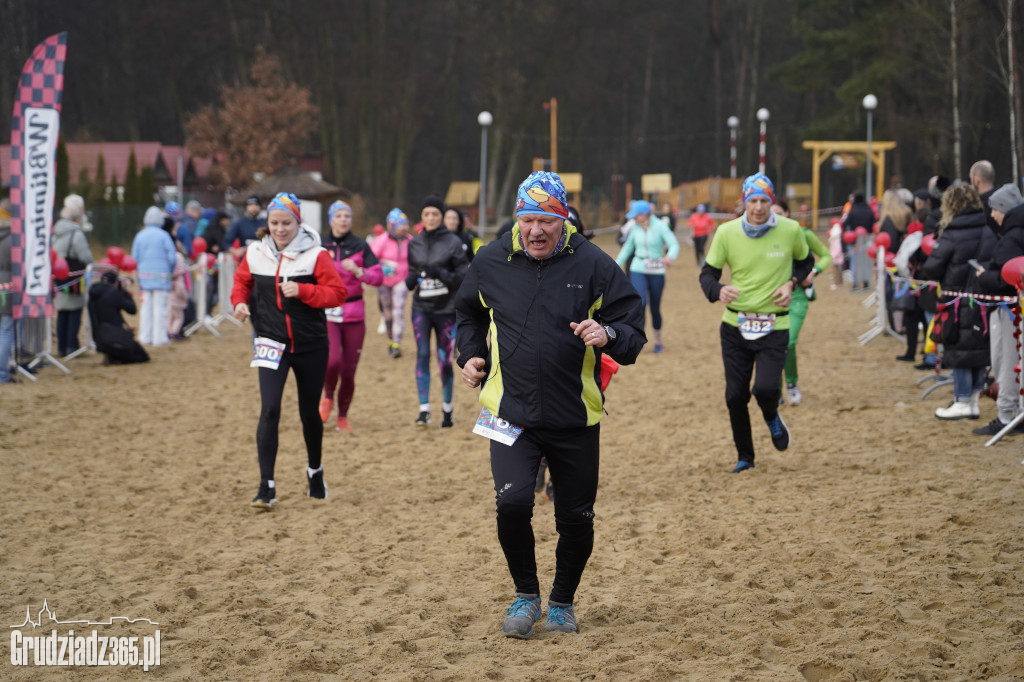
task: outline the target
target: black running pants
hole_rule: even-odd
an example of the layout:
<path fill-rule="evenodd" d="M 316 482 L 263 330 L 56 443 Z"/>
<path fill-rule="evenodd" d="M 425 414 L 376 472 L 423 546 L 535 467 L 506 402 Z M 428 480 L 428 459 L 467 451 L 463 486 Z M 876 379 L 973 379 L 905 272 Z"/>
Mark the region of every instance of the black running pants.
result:
<path fill-rule="evenodd" d="M 319 401 L 324 382 L 329 351 L 326 345 L 321 349 L 302 353 L 284 352 L 278 369 L 271 369 L 262 367 L 258 369 L 261 400 L 261 410 L 256 437 L 261 479 L 273 479 L 279 439 L 279 427 L 284 389 L 289 369 L 294 372 L 297 387 L 299 411 L 307 453 L 309 467 L 315 469 L 321 466 L 323 425 L 319 415 Z"/>
<path fill-rule="evenodd" d="M 491 441 L 490 457 L 496 495 L 498 537 L 517 591 L 528 594 L 540 594 L 535 555 L 535 543 L 532 525 L 535 481 L 541 458 L 546 456 L 554 490 L 554 505 L 556 528 L 559 537 L 556 549 L 556 567 L 550 601 L 572 603 L 583 572 L 593 548 L 594 532 L 593 528 L 594 506 L 598 486 L 600 425 L 570 429 L 526 428 L 512 447 Z"/>

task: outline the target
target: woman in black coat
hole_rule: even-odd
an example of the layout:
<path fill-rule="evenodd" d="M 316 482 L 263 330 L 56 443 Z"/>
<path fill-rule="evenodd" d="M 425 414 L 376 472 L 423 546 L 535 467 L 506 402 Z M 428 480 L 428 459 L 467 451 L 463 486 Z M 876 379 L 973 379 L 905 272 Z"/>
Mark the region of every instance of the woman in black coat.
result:
<path fill-rule="evenodd" d="M 971 185 L 961 184 L 949 188 L 943 194 L 938 235 L 935 246 L 922 267 L 921 274 L 925 279 L 941 281 L 940 312 L 944 304 L 951 315 L 948 324 L 955 326 L 955 339 L 944 344 L 942 365 L 953 369 L 954 401 L 949 407 L 936 409 L 936 417 L 947 420 L 976 419 L 980 416 L 978 402 L 990 360 L 987 317 L 987 309 L 970 296 L 951 296 L 948 292 L 976 291 L 977 276 L 969 261 L 987 262 L 991 256 L 996 238 L 986 224 L 987 218 L 977 191 Z"/>

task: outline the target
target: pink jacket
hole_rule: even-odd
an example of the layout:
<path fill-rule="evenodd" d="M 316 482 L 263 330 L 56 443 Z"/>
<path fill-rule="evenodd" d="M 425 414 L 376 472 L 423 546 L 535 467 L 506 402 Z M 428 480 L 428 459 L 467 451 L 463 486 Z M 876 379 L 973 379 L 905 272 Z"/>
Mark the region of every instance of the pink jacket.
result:
<path fill-rule="evenodd" d="M 342 306 L 342 322 L 356 322 L 365 320 L 365 310 L 362 285 L 379 286 L 383 279 L 382 269 L 371 249 L 363 239 L 349 232 L 341 240 L 334 239 L 329 235 L 323 240 L 323 246 L 330 256 L 337 272 L 348 293 L 347 297 Z M 342 267 L 342 261 L 348 259 L 364 270 L 361 277 L 349 272 Z"/>
<path fill-rule="evenodd" d="M 406 278 L 409 272 L 408 255 L 408 246 L 411 238 L 407 236 L 399 240 L 388 234 L 376 236 L 370 247 L 379 260 L 383 271 L 383 286 L 391 287 Z"/>

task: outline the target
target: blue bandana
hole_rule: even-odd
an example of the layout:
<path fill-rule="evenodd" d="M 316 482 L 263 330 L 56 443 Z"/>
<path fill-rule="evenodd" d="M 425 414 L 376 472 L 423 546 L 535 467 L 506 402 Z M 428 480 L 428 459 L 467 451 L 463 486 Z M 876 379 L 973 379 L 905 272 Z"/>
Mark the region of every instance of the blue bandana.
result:
<path fill-rule="evenodd" d="M 532 172 L 522 183 L 518 189 L 515 207 L 515 217 L 526 214 L 547 215 L 568 219 L 568 215 L 566 191 L 562 181 L 556 173 L 543 171 Z"/>
<path fill-rule="evenodd" d="M 757 173 L 750 176 L 745 179 L 742 187 L 744 205 L 750 199 L 754 197 L 759 196 L 767 198 L 770 203 L 774 203 L 774 188 L 772 183 L 768 177 L 761 173 Z"/>
<path fill-rule="evenodd" d="M 334 214 L 339 210 L 344 210 L 348 212 L 350 216 L 354 215 L 350 206 L 344 201 L 339 200 L 332 203 L 328 209 L 329 221 L 333 219 Z"/>
<path fill-rule="evenodd" d="M 284 210 L 292 214 L 295 218 L 297 223 L 301 223 L 301 219 L 300 202 L 294 194 L 281 192 L 274 197 L 268 205 L 267 209 L 268 213 L 272 210 Z"/>
<path fill-rule="evenodd" d="M 386 221 L 388 231 L 393 231 L 397 225 L 404 223 L 404 224 L 408 225 L 409 222 L 407 216 L 398 208 L 394 208 L 387 214 Z"/>
<path fill-rule="evenodd" d="M 751 238 L 758 238 L 767 233 L 770 229 L 778 224 L 777 215 L 774 211 L 770 211 L 768 219 L 763 225 L 755 226 L 748 224 L 746 216 L 746 212 L 740 217 L 742 229 L 745 235 Z"/>

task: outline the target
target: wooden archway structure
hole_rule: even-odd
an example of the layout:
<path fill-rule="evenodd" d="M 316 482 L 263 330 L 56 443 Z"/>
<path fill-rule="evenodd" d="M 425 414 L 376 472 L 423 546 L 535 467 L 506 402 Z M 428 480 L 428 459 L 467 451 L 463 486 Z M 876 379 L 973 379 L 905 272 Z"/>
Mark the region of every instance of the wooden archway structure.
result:
<path fill-rule="evenodd" d="M 804 149 L 809 149 L 813 151 L 812 172 L 812 205 L 813 225 L 816 230 L 818 223 L 819 196 L 820 184 L 820 165 L 834 154 L 844 152 L 853 152 L 867 155 L 868 142 L 864 141 L 804 141 L 802 145 Z M 885 186 L 885 152 L 895 148 L 897 143 L 890 141 L 871 141 L 871 158 L 867 161 L 873 164 L 875 172 L 876 186 L 875 196 L 881 197 Z"/>

